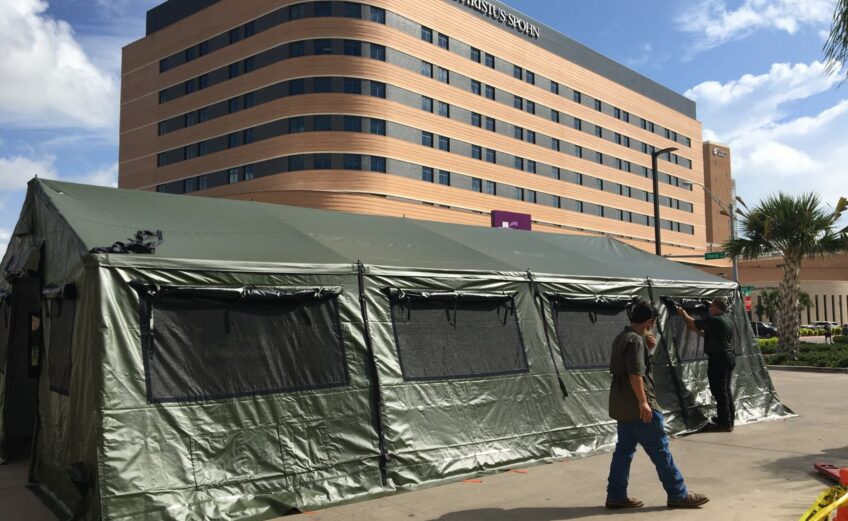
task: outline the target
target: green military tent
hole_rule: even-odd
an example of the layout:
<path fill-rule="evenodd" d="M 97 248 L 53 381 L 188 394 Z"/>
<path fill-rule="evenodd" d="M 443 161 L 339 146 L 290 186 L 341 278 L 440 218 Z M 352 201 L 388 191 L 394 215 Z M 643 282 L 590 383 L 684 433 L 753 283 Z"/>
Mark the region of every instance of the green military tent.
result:
<path fill-rule="evenodd" d="M 714 407 L 707 389 L 703 346 L 662 303 L 670 296 L 699 314 L 703 300 L 722 295 L 732 299 L 737 367 L 733 384 L 738 424 L 790 415 L 777 397 L 741 306 L 736 285 L 606 238 L 491 229 L 33 180 L 2 265 L 4 280 L 0 282 L 0 441 L 7 455 L 31 438 L 30 484 L 54 509 L 86 519 L 258 519 L 401 491 L 516 465 L 588 455 L 611 448 L 616 428 L 607 415 L 609 343 L 627 321 L 628 304 L 635 298 L 652 299 L 661 311 L 655 360 L 658 397 L 673 434 L 691 432 L 705 424 Z"/>

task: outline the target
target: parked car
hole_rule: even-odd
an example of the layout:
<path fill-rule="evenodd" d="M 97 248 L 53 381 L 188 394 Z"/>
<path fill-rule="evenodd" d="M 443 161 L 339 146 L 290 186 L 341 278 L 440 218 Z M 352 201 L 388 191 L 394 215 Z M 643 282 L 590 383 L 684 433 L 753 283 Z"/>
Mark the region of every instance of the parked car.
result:
<path fill-rule="evenodd" d="M 755 337 L 760 338 L 772 338 L 778 336 L 778 331 L 772 324 L 758 321 L 751 322 L 752 327 Z"/>
<path fill-rule="evenodd" d="M 815 329 L 822 329 L 828 324 L 833 328 L 839 327 L 839 324 L 835 322 L 821 321 L 817 321 L 813 323 L 811 327 Z"/>

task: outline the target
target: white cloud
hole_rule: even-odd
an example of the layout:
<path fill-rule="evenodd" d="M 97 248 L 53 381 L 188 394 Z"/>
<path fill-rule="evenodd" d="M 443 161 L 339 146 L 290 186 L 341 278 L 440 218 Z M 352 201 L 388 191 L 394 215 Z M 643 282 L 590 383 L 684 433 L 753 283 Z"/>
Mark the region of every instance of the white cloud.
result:
<path fill-rule="evenodd" d="M 832 105 L 811 115 L 798 115 L 791 112 L 792 105 L 832 89 L 838 78 L 824 76 L 824 64 L 815 61 L 811 64 L 774 64 L 767 73 L 759 75 L 749 74 L 723 84 L 718 82 L 705 82 L 690 89 L 687 94 L 698 102 L 699 115 L 703 122 L 705 139 L 720 141 L 732 146 L 733 174 L 737 182 L 737 192 L 751 204 L 780 190 L 790 193 L 813 191 L 820 193 L 825 201 L 833 203 L 841 196 L 848 196 L 848 151 L 843 142 L 848 132 L 848 99 L 839 100 Z"/>
<path fill-rule="evenodd" d="M 831 22 L 835 6 L 835 0 L 746 0 L 736 9 L 729 8 L 724 0 L 703 0 L 691 4 L 678 15 L 675 20 L 681 31 L 692 33 L 696 39 L 692 53 L 716 47 L 724 43 L 743 38 L 758 30 L 765 29 L 779 30 L 793 35 L 803 26 L 812 26 L 818 28 Z"/>
<path fill-rule="evenodd" d="M 117 187 L 118 169 L 118 163 L 116 162 L 111 165 L 101 168 L 90 173 L 79 177 L 69 177 L 68 180 L 71 181 L 85 184 L 114 187 Z"/>
<path fill-rule="evenodd" d="M 28 181 L 36 176 L 51 179 L 55 179 L 58 177 L 54 165 L 55 158 L 50 156 L 39 159 L 34 159 L 21 156 L 15 156 L 6 158 L 0 157 L 0 191 L 9 191 L 25 189 Z"/>
<path fill-rule="evenodd" d="M 11 231 L 1 228 L 0 229 L 0 260 L 4 256 L 8 243 L 11 238 Z"/>
<path fill-rule="evenodd" d="M 97 129 L 116 127 L 119 102 L 116 78 L 95 66 L 78 41 L 71 27 L 65 22 L 53 19 L 46 15 L 47 3 L 43 0 L 3 0 L 0 10 L 0 95 L 0 124 L 21 128 L 51 128 L 74 127 Z"/>

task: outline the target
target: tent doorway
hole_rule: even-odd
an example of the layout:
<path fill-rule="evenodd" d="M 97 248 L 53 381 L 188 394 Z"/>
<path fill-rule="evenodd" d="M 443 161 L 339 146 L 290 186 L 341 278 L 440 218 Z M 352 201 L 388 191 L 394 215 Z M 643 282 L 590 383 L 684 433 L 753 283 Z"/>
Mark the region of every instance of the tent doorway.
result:
<path fill-rule="evenodd" d="M 43 352 L 42 347 L 42 326 L 40 284 L 38 279 L 29 277 L 16 281 L 13 286 L 9 326 L 9 335 L 6 370 L 6 406 L 4 414 L 6 449 L 6 455 L 9 460 L 17 460 L 28 457 L 37 417 L 37 405 L 38 381 Z"/>

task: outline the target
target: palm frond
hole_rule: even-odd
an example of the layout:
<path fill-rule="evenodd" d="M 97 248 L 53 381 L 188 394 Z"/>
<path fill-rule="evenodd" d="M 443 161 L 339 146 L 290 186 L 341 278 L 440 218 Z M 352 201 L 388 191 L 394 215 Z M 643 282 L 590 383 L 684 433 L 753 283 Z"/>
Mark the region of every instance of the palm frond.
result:
<path fill-rule="evenodd" d="M 827 61 L 827 69 L 830 74 L 838 73 L 842 68 L 842 66 L 848 59 L 848 0 L 837 0 L 834 12 L 831 31 L 823 49 L 824 54 Z"/>

